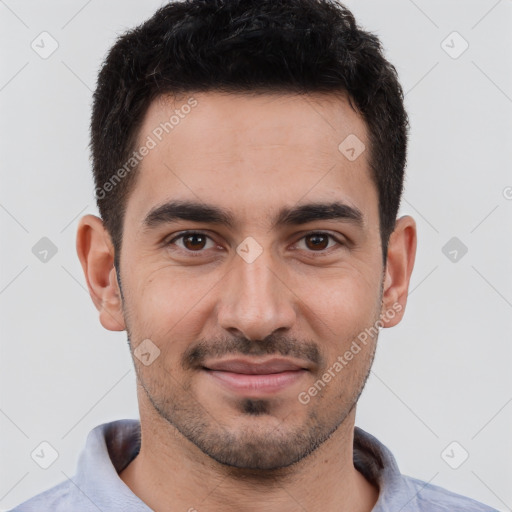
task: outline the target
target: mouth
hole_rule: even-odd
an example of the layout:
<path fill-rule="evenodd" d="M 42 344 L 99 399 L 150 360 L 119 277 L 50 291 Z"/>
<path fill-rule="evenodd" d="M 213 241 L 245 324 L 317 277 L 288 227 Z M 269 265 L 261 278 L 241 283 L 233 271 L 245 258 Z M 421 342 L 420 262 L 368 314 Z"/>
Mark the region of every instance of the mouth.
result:
<path fill-rule="evenodd" d="M 226 360 L 207 362 L 202 368 L 214 381 L 232 392 L 254 397 L 264 394 L 275 394 L 295 384 L 309 372 L 308 366 L 305 362 L 291 359 L 277 358 L 263 360 L 238 358 Z"/>

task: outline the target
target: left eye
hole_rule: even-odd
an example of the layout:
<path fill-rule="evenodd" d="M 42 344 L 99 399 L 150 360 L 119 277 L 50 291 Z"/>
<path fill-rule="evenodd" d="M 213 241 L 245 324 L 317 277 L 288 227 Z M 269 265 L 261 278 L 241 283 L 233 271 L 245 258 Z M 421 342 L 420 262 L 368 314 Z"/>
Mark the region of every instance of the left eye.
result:
<path fill-rule="evenodd" d="M 187 232 L 177 236 L 168 242 L 169 245 L 175 244 L 180 248 L 189 252 L 198 252 L 215 247 L 215 242 L 206 234 L 199 232 Z M 343 245 L 330 234 L 322 232 L 314 232 L 307 234 L 300 239 L 297 245 L 299 249 L 303 249 L 314 252 L 322 252 L 332 247 L 337 244 Z"/>
<path fill-rule="evenodd" d="M 320 252 L 330 248 L 335 245 L 340 243 L 331 235 L 327 233 L 316 232 L 314 233 L 310 233 L 301 238 L 299 242 L 303 242 L 306 249 L 308 250 L 312 250 L 315 252 Z M 331 245 L 329 245 L 329 241 L 335 242 Z"/>

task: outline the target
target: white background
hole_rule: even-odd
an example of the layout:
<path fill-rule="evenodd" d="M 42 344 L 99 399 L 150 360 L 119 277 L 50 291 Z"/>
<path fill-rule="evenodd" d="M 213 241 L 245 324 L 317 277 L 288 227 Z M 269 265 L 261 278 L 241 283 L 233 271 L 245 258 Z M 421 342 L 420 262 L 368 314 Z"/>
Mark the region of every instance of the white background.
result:
<path fill-rule="evenodd" d="M 419 233 L 419 247 L 405 320 L 398 327 L 382 332 L 372 374 L 359 404 L 356 424 L 376 436 L 394 452 L 402 472 L 483 501 L 501 511 L 512 510 L 512 350 L 510 340 L 512 321 L 512 187 L 511 154 L 512 120 L 512 0 L 392 0 L 353 0 L 346 2 L 362 26 L 380 36 L 388 58 L 395 64 L 404 88 L 411 126 L 408 174 L 402 212 L 416 217 Z M 87 434 L 95 425 L 121 418 L 138 417 L 134 373 L 124 334 L 103 330 L 89 295 L 74 247 L 78 217 L 96 212 L 87 144 L 91 101 L 98 68 L 117 34 L 149 18 L 161 1 L 72 1 L 0 0 L 1 73 L 0 78 L 1 229 L 0 278 L 1 351 L 0 386 L 0 508 L 7 509 L 72 475 Z M 44 440 L 57 449 L 59 458 L 46 471 L 34 463 L 29 454 Z M 48 31 L 60 46 L 48 59 L 42 59 L 30 46 L 42 31 Z M 45 264 L 35 257 L 31 248 L 43 237 L 48 237 L 59 251 Z M 469 250 L 454 263 L 442 253 L 443 246 L 455 235 Z M 452 441 L 458 441 L 452 460 L 466 450 L 470 457 L 457 469 L 450 468 L 440 455 Z M 461 38 L 449 35 L 456 30 L 470 46 L 456 59 L 448 55 L 441 44 L 453 54 L 463 48 Z"/>

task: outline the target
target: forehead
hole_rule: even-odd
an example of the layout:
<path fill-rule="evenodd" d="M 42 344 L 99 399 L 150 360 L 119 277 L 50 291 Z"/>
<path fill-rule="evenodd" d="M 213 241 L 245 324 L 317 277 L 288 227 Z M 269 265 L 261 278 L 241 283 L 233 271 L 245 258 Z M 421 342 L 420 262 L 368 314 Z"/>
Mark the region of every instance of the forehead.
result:
<path fill-rule="evenodd" d="M 151 102 L 139 132 L 136 150 L 146 146 L 151 148 L 140 161 L 136 183 L 127 208 L 139 218 L 157 204 L 173 199 L 202 201 L 228 206 L 248 216 L 265 215 L 285 204 L 295 204 L 303 199 L 314 200 L 340 200 L 357 207 L 370 216 L 377 212 L 377 193 L 369 172 L 369 146 L 366 126 L 361 116 L 354 111 L 344 95 L 322 94 L 297 95 L 280 93 L 248 94 L 231 94 L 216 92 L 200 92 L 175 97 L 163 96 Z"/>
<path fill-rule="evenodd" d="M 194 146 L 201 154 L 208 153 L 218 154 L 222 151 L 225 157 L 238 156 L 259 145 L 272 146 L 276 149 L 280 145 L 301 147 L 301 153 L 309 152 L 313 158 L 323 152 L 330 153 L 338 148 L 339 143 L 349 135 L 356 135 L 362 140 L 366 139 L 366 126 L 360 115 L 353 110 L 345 94 L 313 94 L 303 95 L 279 93 L 264 93 L 232 94 L 216 92 L 204 92 L 176 97 L 161 96 L 151 103 L 146 114 L 139 136 L 152 135 L 160 142 L 186 142 L 187 146 Z M 175 157 L 188 155 L 183 153 Z"/>

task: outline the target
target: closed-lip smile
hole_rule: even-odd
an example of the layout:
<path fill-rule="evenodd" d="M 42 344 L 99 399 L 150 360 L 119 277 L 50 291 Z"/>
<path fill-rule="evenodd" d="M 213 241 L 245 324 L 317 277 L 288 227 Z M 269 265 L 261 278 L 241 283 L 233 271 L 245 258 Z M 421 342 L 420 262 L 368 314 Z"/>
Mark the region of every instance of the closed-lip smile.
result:
<path fill-rule="evenodd" d="M 205 371 L 225 388 L 247 396 L 258 396 L 262 394 L 276 393 L 293 384 L 303 377 L 309 371 L 308 364 L 304 361 L 287 358 L 275 357 L 264 359 L 253 358 L 233 358 L 222 360 L 207 361 L 202 367 Z"/>

